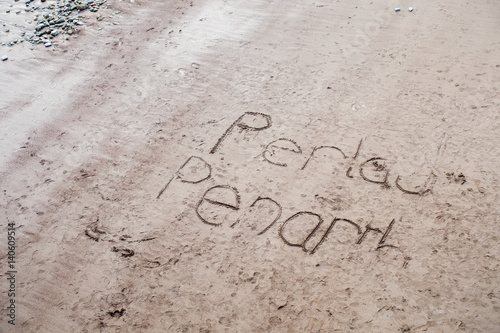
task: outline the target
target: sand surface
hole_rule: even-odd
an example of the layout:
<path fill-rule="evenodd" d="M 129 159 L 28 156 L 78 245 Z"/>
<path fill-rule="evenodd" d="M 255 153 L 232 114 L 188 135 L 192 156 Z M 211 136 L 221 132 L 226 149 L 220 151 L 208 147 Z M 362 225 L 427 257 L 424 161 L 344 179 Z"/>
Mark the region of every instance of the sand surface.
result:
<path fill-rule="evenodd" d="M 242 1 L 238 0 L 148 1 L 109 1 L 119 14 L 99 22 L 90 18 L 75 39 L 55 38 L 51 48 L 24 43 L 0 49 L 9 59 L 0 63 L 0 281 L 2 309 L 8 306 L 8 223 L 15 224 L 16 315 L 14 327 L 4 309 L 0 321 L 0 332 L 500 332 L 499 211 L 500 127 L 500 2 L 492 1 L 375 0 L 371 1 Z M 4 11 L 12 1 L 1 0 L 1 22 L 23 18 Z"/>

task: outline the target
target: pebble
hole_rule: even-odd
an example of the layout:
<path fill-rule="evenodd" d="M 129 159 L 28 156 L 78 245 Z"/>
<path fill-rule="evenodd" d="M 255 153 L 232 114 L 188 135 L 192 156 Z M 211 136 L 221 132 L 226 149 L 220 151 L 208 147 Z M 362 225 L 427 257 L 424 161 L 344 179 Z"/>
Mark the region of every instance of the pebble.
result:
<path fill-rule="evenodd" d="M 8 60 L 8 56 L 4 55 L 3 57 L 2 55 L 2 61 L 4 61 Z"/>
<path fill-rule="evenodd" d="M 415 9 L 412 7 L 410 7 L 408 8 L 409 12 L 411 12 Z"/>
<path fill-rule="evenodd" d="M 44 45 L 46 46 L 44 47 L 48 47 L 52 46 L 52 45 L 51 41 L 47 41 L 47 43 L 46 41 Z"/>

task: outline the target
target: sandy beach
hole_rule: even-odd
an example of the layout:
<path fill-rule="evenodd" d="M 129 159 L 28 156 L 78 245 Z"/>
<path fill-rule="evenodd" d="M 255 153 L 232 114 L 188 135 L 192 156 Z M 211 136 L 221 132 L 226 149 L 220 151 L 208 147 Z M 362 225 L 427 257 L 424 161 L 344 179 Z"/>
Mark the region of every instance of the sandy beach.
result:
<path fill-rule="evenodd" d="M 36 31 L 35 12 L 24 11 L 23 7 L 56 5 L 56 0 L 25 2 L 0 0 L 0 55 L 8 58 L 0 62 L 0 291 L 0 332 L 297 332 L 500 332 L 500 93 L 500 2 L 434 1 L 425 0 L 321 1 L 202 0 L 184 1 L 111 0 L 94 12 L 82 7 L 79 31 L 47 32 L 41 44 L 7 42 Z"/>

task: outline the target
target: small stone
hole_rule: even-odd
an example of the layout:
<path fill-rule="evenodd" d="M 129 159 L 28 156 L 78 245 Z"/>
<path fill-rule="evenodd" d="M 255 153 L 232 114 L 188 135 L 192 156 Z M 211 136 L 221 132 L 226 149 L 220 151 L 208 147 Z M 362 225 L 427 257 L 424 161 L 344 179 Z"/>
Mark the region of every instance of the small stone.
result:
<path fill-rule="evenodd" d="M 37 33 L 37 37 L 38 35 L 39 37 L 45 35 L 43 34 L 48 34 L 50 32 L 49 28 L 45 28 L 41 30 Z"/>
<path fill-rule="evenodd" d="M 55 29 L 51 31 L 51 35 L 53 36 L 57 36 L 59 33 L 60 32 L 56 29 Z"/>
<path fill-rule="evenodd" d="M 409 12 L 411 12 L 415 9 L 412 7 L 410 7 L 408 8 Z"/>
<path fill-rule="evenodd" d="M 8 56 L 4 55 L 3 57 L 2 55 L 2 61 L 4 61 L 8 60 Z"/>
<path fill-rule="evenodd" d="M 10 10 L 6 10 L 6 13 L 10 13 Z"/>
<path fill-rule="evenodd" d="M 16 14 L 20 14 L 21 12 L 21 10 L 17 10 L 16 13 Z"/>
<path fill-rule="evenodd" d="M 73 34 L 73 30 L 72 29 L 68 29 L 67 32 L 70 36 L 71 35 Z"/>
<path fill-rule="evenodd" d="M 395 8 L 395 12 L 399 12 L 401 9 L 402 8 Z"/>
<path fill-rule="evenodd" d="M 47 41 L 47 43 L 46 41 L 44 45 L 46 46 L 44 47 L 48 47 L 52 46 L 52 45 L 51 41 Z"/>

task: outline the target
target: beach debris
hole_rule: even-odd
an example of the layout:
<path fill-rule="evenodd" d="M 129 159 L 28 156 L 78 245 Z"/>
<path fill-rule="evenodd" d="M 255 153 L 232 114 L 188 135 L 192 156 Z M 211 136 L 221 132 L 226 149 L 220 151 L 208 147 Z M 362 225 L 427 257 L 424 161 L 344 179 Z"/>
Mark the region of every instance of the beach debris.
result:
<path fill-rule="evenodd" d="M 395 12 L 399 12 L 401 9 L 402 8 L 395 8 Z"/>
<path fill-rule="evenodd" d="M 32 44 L 44 44 L 47 48 L 53 44 L 51 42 L 49 46 L 45 39 L 47 37 L 53 38 L 62 35 L 66 35 L 62 37 L 66 39 L 67 35 L 76 35 L 82 25 L 83 27 L 91 17 L 89 12 L 94 13 L 101 9 L 113 10 L 112 5 L 107 3 L 107 0 L 62 0 L 49 4 L 42 0 L 42 4 L 35 5 L 35 1 L 31 0 L 25 2 L 27 8 L 23 10 L 32 15 L 28 23 L 34 22 L 32 33 L 28 30 L 21 32 L 21 40 L 6 42 L 2 44 L 9 46 L 26 41 Z M 98 22 L 109 16 L 98 15 Z M 21 10 L 16 10 L 15 14 L 21 14 Z M 111 24 L 118 25 L 117 21 Z M 112 15 L 119 12 L 115 10 Z M 7 14 L 11 11 L 7 9 Z"/>
<path fill-rule="evenodd" d="M 8 56 L 4 55 L 3 57 L 2 55 L 2 61 L 4 61 L 8 60 Z"/>
<path fill-rule="evenodd" d="M 408 10 L 410 12 L 411 12 L 415 9 L 413 7 L 409 7 Z"/>

